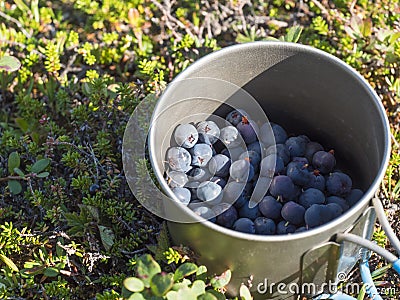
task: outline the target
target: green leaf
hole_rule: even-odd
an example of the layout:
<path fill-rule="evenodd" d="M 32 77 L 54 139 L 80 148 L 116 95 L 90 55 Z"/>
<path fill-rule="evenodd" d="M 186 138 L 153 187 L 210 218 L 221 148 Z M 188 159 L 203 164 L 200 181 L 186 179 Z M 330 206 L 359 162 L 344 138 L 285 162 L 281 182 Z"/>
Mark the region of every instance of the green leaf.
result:
<path fill-rule="evenodd" d="M 43 171 L 50 163 L 50 159 L 40 159 L 42 160 L 38 160 L 31 168 L 31 172 L 34 173 L 38 173 Z"/>
<path fill-rule="evenodd" d="M 364 37 L 369 37 L 372 33 L 372 20 L 369 18 L 365 18 L 367 19 L 364 19 L 361 26 L 360 27 L 361 32 Z"/>
<path fill-rule="evenodd" d="M 183 288 L 176 292 L 174 291 L 169 292 L 167 295 L 170 293 L 172 294 L 169 298 L 167 297 L 167 299 L 172 300 L 197 300 L 197 297 L 195 293 L 190 288 L 186 287 L 187 288 Z"/>
<path fill-rule="evenodd" d="M 36 177 L 40 178 L 44 178 L 48 176 L 49 176 L 50 173 L 48 172 L 43 172 L 36 175 Z"/>
<path fill-rule="evenodd" d="M 210 280 L 211 285 L 215 288 L 222 288 L 228 284 L 231 278 L 231 271 L 229 270 L 227 270 L 219 276 L 216 276 Z"/>
<path fill-rule="evenodd" d="M 144 289 L 144 285 L 142 281 L 139 279 L 135 277 L 129 277 L 124 280 L 123 283 L 126 289 L 132 292 L 140 292 Z"/>
<path fill-rule="evenodd" d="M 219 300 L 219 298 L 217 298 L 214 294 L 210 292 L 206 292 L 206 293 L 199 296 L 198 297 L 197 299 L 200 300 Z M 225 298 L 224 296 L 223 300 Z"/>
<path fill-rule="evenodd" d="M 181 265 L 180 265 L 175 272 L 174 277 L 174 281 L 177 281 L 196 272 L 198 268 L 195 264 L 191 263 L 185 263 Z"/>
<path fill-rule="evenodd" d="M 17 6 L 21 11 L 26 13 L 29 12 L 30 9 L 29 8 L 24 2 L 23 0 L 14 0 L 14 1 Z"/>
<path fill-rule="evenodd" d="M 16 118 L 15 121 L 19 128 L 25 133 L 27 132 L 29 128 L 29 124 L 25 119 L 21 118 Z"/>
<path fill-rule="evenodd" d="M 156 274 L 161 272 L 161 269 L 159 265 L 153 258 L 150 254 L 145 254 L 141 256 L 140 256 L 137 261 L 137 277 L 141 278 L 146 288 L 150 287 L 150 281 L 152 277 Z"/>
<path fill-rule="evenodd" d="M 13 174 L 15 168 L 19 168 L 20 164 L 20 157 L 18 153 L 16 152 L 11 152 L 8 158 L 8 170 L 10 174 Z"/>
<path fill-rule="evenodd" d="M 9 180 L 8 183 L 8 187 L 12 194 L 16 195 L 20 193 L 21 193 L 22 189 L 22 187 L 20 183 L 18 181 L 14 180 Z"/>
<path fill-rule="evenodd" d="M 9 268 L 15 272 L 19 272 L 19 270 L 17 266 L 15 265 L 13 261 L 4 255 L 2 254 L 0 254 L 0 258 Z"/>
<path fill-rule="evenodd" d="M 178 300 L 178 292 L 176 291 L 170 290 L 172 291 L 169 291 L 166 295 L 167 300 Z"/>
<path fill-rule="evenodd" d="M 39 266 L 26 268 L 21 270 L 21 274 L 29 276 L 34 276 L 40 274 L 42 274 L 44 269 L 45 269 L 45 266 L 41 265 Z"/>
<path fill-rule="evenodd" d="M 366 290 L 366 286 L 365 283 L 362 287 L 360 292 L 357 297 L 357 300 L 361 300 L 365 299 Z"/>
<path fill-rule="evenodd" d="M 240 288 L 240 296 L 242 300 L 251 300 L 253 299 L 249 290 L 247 286 L 242 284 Z"/>
<path fill-rule="evenodd" d="M 0 70 L 5 70 L 11 72 L 17 71 L 21 66 L 21 64 L 19 60 L 15 57 L 11 56 L 4 56 L 0 58 Z"/>
<path fill-rule="evenodd" d="M 38 144 L 39 142 L 39 133 L 37 132 L 32 132 L 31 135 L 32 140 L 36 143 Z"/>
<path fill-rule="evenodd" d="M 386 274 L 391 267 L 390 263 L 389 265 L 386 265 L 378 269 L 374 270 L 371 274 L 371 275 L 374 280 L 378 279 L 382 276 Z M 399 182 L 400 184 L 400 181 Z"/>
<path fill-rule="evenodd" d="M 221 293 L 215 290 L 209 289 L 211 290 L 208 290 L 206 294 L 211 294 L 218 300 L 224 300 L 226 299 L 224 295 L 224 294 Z"/>
<path fill-rule="evenodd" d="M 22 170 L 18 168 L 14 168 L 14 172 L 21 177 L 25 177 L 25 175 Z"/>
<path fill-rule="evenodd" d="M 153 293 L 157 296 L 164 296 L 172 287 L 174 282 L 173 279 L 173 274 L 171 273 L 167 274 L 159 273 L 160 274 L 155 274 L 152 278 L 150 283 L 150 287 Z"/>
<path fill-rule="evenodd" d="M 59 270 L 55 268 L 51 267 L 49 267 L 44 270 L 43 274 L 48 277 L 54 277 L 58 276 L 59 272 Z"/>
<path fill-rule="evenodd" d="M 93 217 L 98 223 L 100 218 L 98 208 L 94 206 L 90 205 L 86 205 L 84 206 L 85 208 L 92 217 Z"/>
<path fill-rule="evenodd" d="M 171 289 L 175 291 L 178 291 L 179 289 L 187 287 L 193 283 L 189 280 L 184 278 L 182 281 L 183 282 L 174 283 L 174 284 Z"/>
<path fill-rule="evenodd" d="M 115 236 L 113 232 L 110 228 L 104 226 L 98 225 L 98 228 L 100 233 L 100 237 L 103 245 L 107 252 L 108 251 L 109 251 L 113 245 Z"/>
<path fill-rule="evenodd" d="M 196 272 L 196 276 L 199 276 L 204 274 L 207 273 L 207 267 L 203 265 L 202 265 L 200 266 L 199 266 Z"/>
<path fill-rule="evenodd" d="M 204 266 L 199 266 L 196 272 L 196 279 L 197 279 L 201 280 L 206 281 L 207 275 L 207 268 Z"/>
<path fill-rule="evenodd" d="M 295 27 L 291 27 L 285 36 L 284 40 L 287 42 L 291 42 L 296 43 L 299 39 L 301 35 L 302 31 L 303 30 L 301 26 L 293 26 Z"/>
<path fill-rule="evenodd" d="M 269 41 L 279 41 L 281 40 L 272 36 L 268 36 L 262 40 Z"/>
<path fill-rule="evenodd" d="M 198 296 L 205 293 L 205 291 L 206 285 L 204 281 L 200 280 L 195 280 L 197 281 L 194 281 L 192 286 L 191 288 L 194 293 Z"/>
<path fill-rule="evenodd" d="M 131 295 L 128 299 L 129 300 L 146 300 L 142 294 L 140 293 L 135 293 Z"/>

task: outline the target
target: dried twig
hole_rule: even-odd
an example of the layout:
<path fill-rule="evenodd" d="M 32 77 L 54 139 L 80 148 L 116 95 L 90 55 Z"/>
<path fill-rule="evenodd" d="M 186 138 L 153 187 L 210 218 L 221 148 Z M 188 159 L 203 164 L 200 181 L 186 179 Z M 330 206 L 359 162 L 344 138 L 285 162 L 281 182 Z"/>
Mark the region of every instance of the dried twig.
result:
<path fill-rule="evenodd" d="M 164 14 L 165 18 L 165 23 L 167 27 L 171 30 L 175 37 L 179 38 L 181 37 L 175 30 L 174 26 L 172 26 L 172 23 L 174 23 L 180 28 L 185 30 L 187 34 L 193 37 L 193 33 L 185 25 L 171 14 L 171 8 L 173 3 L 172 3 L 168 0 L 164 0 L 165 6 L 164 6 L 159 2 L 156 0 L 151 0 L 152 3 Z"/>
<path fill-rule="evenodd" d="M 0 17 L 2 17 L 7 20 L 16 24 L 17 26 L 25 36 L 29 39 L 32 37 L 30 33 L 28 33 L 21 23 L 16 19 L 8 15 L 1 11 L 0 12 Z"/>
<path fill-rule="evenodd" d="M 100 163 L 94 154 L 93 150 L 91 148 L 91 152 L 93 153 L 89 153 L 80 148 L 74 144 L 73 143 L 57 141 L 58 140 L 50 140 L 46 142 L 45 141 L 44 145 L 54 146 L 61 145 L 65 145 L 70 146 L 77 150 L 79 152 L 93 159 L 94 163 L 95 163 L 96 169 L 96 171 L 98 167 L 103 173 L 108 173 Z"/>
<path fill-rule="evenodd" d="M 76 52 L 75 54 L 71 56 L 67 63 L 67 65 L 63 71 L 62 72 L 60 76 L 62 78 L 68 74 L 69 72 L 74 71 L 80 71 L 83 69 L 81 68 L 73 68 L 73 65 L 76 59 L 78 54 Z"/>
<path fill-rule="evenodd" d="M 0 39 L 0 43 L 5 43 L 11 46 L 17 46 L 23 49 L 26 49 L 27 46 L 25 44 L 14 41 L 2 39 Z M 41 58 L 45 58 L 45 55 L 42 53 L 34 49 L 29 52 L 31 52 L 36 54 Z"/>
<path fill-rule="evenodd" d="M 391 137 L 393 141 L 393 142 L 396 146 L 399 150 L 400 149 L 400 145 L 392 133 L 391 132 Z"/>
<path fill-rule="evenodd" d="M 0 182 L 11 180 L 27 180 L 29 179 L 24 177 L 18 176 L 9 176 L 1 178 L 0 177 Z"/>
<path fill-rule="evenodd" d="M 333 9 L 327 8 L 317 0 L 311 0 L 312 4 L 313 3 L 321 10 L 322 14 L 324 14 L 328 19 L 331 15 L 330 12 L 332 12 L 336 15 L 334 17 L 341 21 L 345 23 L 348 23 L 348 21 L 339 14 L 336 9 Z"/>

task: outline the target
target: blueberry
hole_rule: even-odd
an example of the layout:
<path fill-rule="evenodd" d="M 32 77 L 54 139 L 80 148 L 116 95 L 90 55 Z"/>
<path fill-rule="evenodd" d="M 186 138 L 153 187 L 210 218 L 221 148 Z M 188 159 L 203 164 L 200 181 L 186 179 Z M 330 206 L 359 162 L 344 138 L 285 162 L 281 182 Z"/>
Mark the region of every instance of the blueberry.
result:
<path fill-rule="evenodd" d="M 283 218 L 283 219 L 292 224 L 296 225 L 300 225 L 304 223 L 304 219 L 305 209 L 304 207 L 292 201 L 288 201 L 290 202 L 285 203 L 283 207 L 282 206 L 281 214 Z"/>
<path fill-rule="evenodd" d="M 272 154 L 265 157 L 261 160 L 260 167 L 260 176 L 265 177 L 271 178 L 274 174 L 277 175 L 281 175 L 285 173 L 285 167 L 282 159 L 278 156 L 274 154 Z"/>
<path fill-rule="evenodd" d="M 198 139 L 198 132 L 194 126 L 190 124 L 180 124 L 176 129 L 174 133 L 174 137 L 177 144 L 182 147 L 186 148 L 190 148 L 192 147 L 197 143 Z"/>
<path fill-rule="evenodd" d="M 213 182 L 209 181 L 201 182 L 197 189 L 197 196 L 200 200 L 209 202 L 212 201 L 216 201 L 221 195 L 222 197 L 222 187 L 217 184 Z"/>
<path fill-rule="evenodd" d="M 271 123 L 271 127 L 274 135 L 276 145 L 277 144 L 284 144 L 288 137 L 286 131 L 280 125 L 273 123 Z"/>
<path fill-rule="evenodd" d="M 229 149 L 225 148 L 226 149 L 222 150 L 220 154 L 222 154 L 230 158 L 232 162 L 233 161 L 238 160 L 239 156 L 245 151 L 245 148 L 240 146 L 236 146 L 238 147 L 228 148 Z"/>
<path fill-rule="evenodd" d="M 210 159 L 208 166 L 210 173 L 216 176 L 223 177 L 225 177 L 229 175 L 229 169 L 231 165 L 231 161 L 230 158 L 222 154 L 218 154 L 216 155 Z"/>
<path fill-rule="evenodd" d="M 344 213 L 346 211 L 349 209 L 349 206 L 346 200 L 340 197 L 336 196 L 330 196 L 326 198 L 326 202 L 327 204 L 334 203 L 338 204 L 342 209 Z"/>
<path fill-rule="evenodd" d="M 227 228 L 231 228 L 238 218 L 238 214 L 236 209 L 232 206 L 226 203 L 220 203 L 212 208 L 216 216 L 216 223 Z"/>
<path fill-rule="evenodd" d="M 278 223 L 276 229 L 276 233 L 279 235 L 293 233 L 296 231 L 296 226 L 286 221 L 282 221 Z"/>
<path fill-rule="evenodd" d="M 305 138 L 300 137 L 302 136 L 299 136 L 295 137 L 291 137 L 286 140 L 285 144 L 288 148 L 291 157 L 300 157 L 304 155 L 305 153 L 307 143 L 308 143 Z"/>
<path fill-rule="evenodd" d="M 304 232 L 307 231 L 307 228 L 303 226 L 298 228 L 297 228 L 295 232 L 298 233 Z"/>
<path fill-rule="evenodd" d="M 258 141 L 256 141 L 252 143 L 247 146 L 247 151 L 254 151 L 258 153 L 261 158 L 261 154 L 263 147 L 263 145 Z"/>
<path fill-rule="evenodd" d="M 299 196 L 299 202 L 303 207 L 308 208 L 314 204 L 323 204 L 325 201 L 325 197 L 323 193 L 320 190 L 312 188 L 310 188 L 306 190 Z"/>
<path fill-rule="evenodd" d="M 223 198 L 225 202 L 232 204 L 237 208 L 241 207 L 248 201 L 249 197 L 247 193 L 246 186 L 244 183 L 232 181 L 228 183 L 225 187 L 223 191 Z"/>
<path fill-rule="evenodd" d="M 249 161 L 243 159 L 235 161 L 231 165 L 229 171 L 231 178 L 237 181 L 242 182 L 247 182 L 251 180 L 254 176 L 255 174 L 253 166 L 251 165 Z"/>
<path fill-rule="evenodd" d="M 309 165 L 309 161 L 304 157 L 293 157 L 291 162 L 295 162 L 300 163 L 304 165 Z"/>
<path fill-rule="evenodd" d="M 209 180 L 212 176 L 208 169 L 208 168 L 193 167 L 193 168 L 186 173 L 188 177 L 189 180 L 194 181 L 200 181 L 200 182 L 204 181 Z"/>
<path fill-rule="evenodd" d="M 259 132 L 259 138 L 262 143 L 268 147 L 269 147 L 272 145 L 277 144 L 276 139 L 275 141 L 274 133 L 272 129 L 272 123 L 268 122 L 266 122 L 260 127 Z"/>
<path fill-rule="evenodd" d="M 342 207 L 339 204 L 335 203 L 330 203 L 325 206 L 330 210 L 331 216 L 331 220 L 332 220 L 342 215 L 343 211 Z"/>
<path fill-rule="evenodd" d="M 294 189 L 292 194 L 290 198 L 288 199 L 296 202 L 298 202 L 299 197 L 303 191 L 299 186 L 295 185 L 294 184 Z"/>
<path fill-rule="evenodd" d="M 170 168 L 175 171 L 185 172 L 189 171 L 192 167 L 190 166 L 192 158 L 191 157 L 190 153 L 185 149 L 181 147 L 172 147 L 168 149 L 166 156 L 166 160 L 168 163 Z"/>
<path fill-rule="evenodd" d="M 178 187 L 182 187 L 188 182 L 188 178 L 186 174 L 182 172 L 174 171 L 169 171 L 167 174 L 167 179 L 168 185 L 172 188 Z"/>
<path fill-rule="evenodd" d="M 236 109 L 232 111 L 226 116 L 226 120 L 232 124 L 234 127 L 242 121 L 242 117 L 247 115 L 247 114 L 244 110 L 238 109 Z"/>
<path fill-rule="evenodd" d="M 189 203 L 191 199 L 191 193 L 187 188 L 177 187 L 175 188 L 173 188 L 172 191 L 178 199 L 182 204 L 187 206 Z"/>
<path fill-rule="evenodd" d="M 313 228 L 324 224 L 332 220 L 332 213 L 330 209 L 326 205 L 322 204 L 313 204 L 312 206 L 307 209 L 304 216 L 306 224 L 309 228 Z"/>
<path fill-rule="evenodd" d="M 311 180 L 311 175 L 309 171 L 308 170 L 308 164 L 303 161 L 299 160 L 297 161 L 293 161 L 291 162 L 287 165 L 286 174 L 288 176 L 292 179 L 293 183 L 298 185 L 301 186 L 306 186 Z"/>
<path fill-rule="evenodd" d="M 96 194 L 96 193 L 100 188 L 100 186 L 99 185 L 95 183 L 96 184 L 92 184 L 89 188 L 89 193 L 92 195 Z"/>
<path fill-rule="evenodd" d="M 321 172 L 321 173 L 326 174 L 330 173 L 334 168 L 336 164 L 336 160 L 333 154 L 333 150 L 332 152 L 319 151 L 314 154 L 312 161 L 313 166 Z"/>
<path fill-rule="evenodd" d="M 250 144 L 256 141 L 257 139 L 257 135 L 259 131 L 258 125 L 252 120 L 251 120 L 246 117 L 242 117 L 242 121 L 238 123 L 236 127 L 243 139 L 246 144 Z"/>
<path fill-rule="evenodd" d="M 311 142 L 310 141 L 309 137 L 305 135 L 299 135 L 298 138 L 301 139 L 307 143 Z"/>
<path fill-rule="evenodd" d="M 271 154 L 275 154 L 281 158 L 285 166 L 286 165 L 290 162 L 290 153 L 286 145 L 284 144 L 277 144 L 274 146 L 270 146 L 266 151 L 266 156 L 270 155 Z"/>
<path fill-rule="evenodd" d="M 196 144 L 194 147 L 189 150 L 191 155 L 192 155 L 192 162 L 191 162 L 193 166 L 203 167 L 207 165 L 212 156 L 212 149 L 209 145 L 205 144 Z"/>
<path fill-rule="evenodd" d="M 215 177 L 212 177 L 209 181 L 213 182 L 219 185 L 220 187 L 221 185 L 222 190 L 226 185 L 227 183 L 225 179 L 217 176 L 213 176 Z"/>
<path fill-rule="evenodd" d="M 322 176 L 318 170 L 315 170 L 310 172 L 310 180 L 305 186 L 304 184 L 304 188 L 315 188 L 321 191 L 325 191 L 325 180 L 324 176 Z"/>
<path fill-rule="evenodd" d="M 218 139 L 220 135 L 220 130 L 216 123 L 212 121 L 201 121 L 197 126 L 197 131 L 206 135 L 211 143 L 214 144 Z"/>
<path fill-rule="evenodd" d="M 312 162 L 313 156 L 316 152 L 321 151 L 325 150 L 324 149 L 321 144 L 320 144 L 316 142 L 310 142 L 308 143 L 307 143 L 305 152 L 304 156 L 306 157 L 309 162 Z"/>
<path fill-rule="evenodd" d="M 345 199 L 349 205 L 351 207 L 355 205 L 362 197 L 363 196 L 363 192 L 359 189 L 352 189 L 348 195 L 347 195 Z"/>
<path fill-rule="evenodd" d="M 216 219 L 215 214 L 212 209 L 209 208 L 205 206 L 197 206 L 192 209 L 194 213 L 214 223 L 215 223 Z"/>
<path fill-rule="evenodd" d="M 261 157 L 257 152 L 253 151 L 245 151 L 239 156 L 239 160 L 244 159 L 249 161 L 256 171 L 257 170 L 258 170 L 260 164 L 261 158 Z"/>
<path fill-rule="evenodd" d="M 266 217 L 271 219 L 278 220 L 281 216 L 282 205 L 278 200 L 271 196 L 266 196 L 260 201 L 259 205 L 259 209 L 262 215 Z"/>
<path fill-rule="evenodd" d="M 288 199 L 292 198 L 295 191 L 295 187 L 290 177 L 283 175 L 279 175 L 275 177 L 274 177 L 271 183 L 269 190 L 272 196 L 277 197 L 275 198 L 280 197 L 284 199 Z"/>
<path fill-rule="evenodd" d="M 257 205 L 251 208 L 249 206 L 249 202 L 247 202 L 240 208 L 238 210 L 239 217 L 243 218 L 247 218 L 253 220 L 260 216 L 261 216 L 261 214 Z"/>
<path fill-rule="evenodd" d="M 266 235 L 274 235 L 276 232 L 276 225 L 274 221 L 270 219 L 263 217 L 259 217 L 254 220 L 255 233 L 257 234 Z"/>
<path fill-rule="evenodd" d="M 233 148 L 238 146 L 241 144 L 241 140 L 239 132 L 237 128 L 233 126 L 226 126 L 220 130 L 220 139 L 223 144 L 228 148 Z"/>
<path fill-rule="evenodd" d="M 345 196 L 350 193 L 352 185 L 352 181 L 350 177 L 344 173 L 334 172 L 329 175 L 326 181 L 326 188 L 328 192 L 332 195 L 339 196 Z"/>
<path fill-rule="evenodd" d="M 240 219 L 236 220 L 233 226 L 233 229 L 240 232 L 253 234 L 255 233 L 255 229 L 254 222 L 251 220 L 247 218 L 238 218 Z"/>

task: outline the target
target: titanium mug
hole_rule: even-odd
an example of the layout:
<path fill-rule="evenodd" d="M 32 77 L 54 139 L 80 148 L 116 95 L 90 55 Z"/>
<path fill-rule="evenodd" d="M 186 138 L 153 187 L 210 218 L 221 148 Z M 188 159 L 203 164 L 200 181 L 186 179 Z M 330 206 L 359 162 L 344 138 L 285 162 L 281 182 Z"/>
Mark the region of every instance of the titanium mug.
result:
<path fill-rule="evenodd" d="M 204 221 L 188 208 L 173 206 L 167 209 L 171 215 L 184 216 L 193 223 L 168 222 L 169 231 L 174 244 L 190 246 L 199 256 L 199 263 L 206 265 L 210 272 L 220 273 L 229 268 L 233 276 L 228 288 L 229 295 L 237 295 L 241 283 L 251 283 L 251 291 L 256 299 L 297 297 L 296 293 L 279 294 L 276 288 L 279 283 L 319 284 L 337 280 L 338 274 L 347 274 L 359 259 L 360 246 L 344 243 L 339 244 L 331 240 L 336 233 L 351 232 L 368 239 L 371 237 L 375 221 L 375 213 L 371 206 L 371 201 L 384 175 L 390 155 L 390 131 L 384 108 L 375 92 L 357 72 L 336 57 L 308 46 L 283 42 L 255 42 L 228 47 L 203 57 L 184 70 L 168 87 L 156 104 L 153 113 L 153 125 L 150 130 L 148 145 L 151 163 L 158 182 L 165 194 L 172 199 L 176 199 L 164 179 L 164 158 L 174 128 L 186 118 L 186 122 L 203 120 L 205 116 L 217 115 L 224 117 L 233 107 L 246 109 L 250 102 L 242 100 L 248 95 L 254 98 L 261 109 L 247 108 L 256 114 L 263 110 L 270 121 L 280 124 L 290 133 L 305 134 L 328 149 L 335 149 L 337 161 L 343 163 L 337 167 L 350 174 L 353 180 L 353 185 L 362 189 L 365 193 L 360 201 L 340 217 L 318 228 L 305 232 L 288 235 L 266 236 L 245 234 L 221 227 L 208 221 Z M 231 86 L 239 88 L 232 91 Z"/>

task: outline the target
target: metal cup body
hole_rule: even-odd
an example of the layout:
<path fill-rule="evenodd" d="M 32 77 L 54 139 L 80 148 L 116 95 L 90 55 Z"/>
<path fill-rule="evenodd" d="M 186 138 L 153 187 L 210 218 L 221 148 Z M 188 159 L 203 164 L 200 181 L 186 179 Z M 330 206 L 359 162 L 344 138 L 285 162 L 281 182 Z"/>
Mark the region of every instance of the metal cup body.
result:
<path fill-rule="evenodd" d="M 377 95 L 369 85 L 357 72 L 335 57 L 310 47 L 297 44 L 278 42 L 256 42 L 228 47 L 208 55 L 197 61 L 180 74 L 174 81 L 199 78 L 212 78 L 229 82 L 239 86 L 255 98 L 270 120 L 283 126 L 290 134 L 306 134 L 311 140 L 320 142 L 327 149 L 334 149 L 339 169 L 350 174 L 355 187 L 361 188 L 365 193 L 362 199 L 353 207 L 339 218 L 325 225 L 303 233 L 278 236 L 261 236 L 239 233 L 208 222 L 185 224 L 169 222 L 168 226 L 173 242 L 191 247 L 199 256 L 199 262 L 206 265 L 211 272 L 219 273 L 229 268 L 234 275 L 229 288 L 230 294 L 237 294 L 241 282 L 253 281 L 252 291 L 267 278 L 268 283 L 297 282 L 301 276 L 301 261 L 304 254 L 314 247 L 327 242 L 337 233 L 346 231 L 353 226 L 370 204 L 370 200 L 378 188 L 388 163 L 390 148 L 389 127 L 385 111 Z M 218 114 L 224 116 L 230 109 L 217 102 L 195 99 L 196 90 L 187 89 L 181 90 L 173 85 L 166 90 L 157 103 L 154 114 L 158 114 L 169 107 L 174 106 L 168 116 L 156 120 L 149 137 L 149 151 L 155 174 L 165 193 L 173 196 L 163 178 L 163 156 L 169 144 L 160 141 L 171 139 L 171 127 L 184 117 L 196 114 Z M 194 220 L 200 221 L 199 217 L 193 214 L 187 209 L 176 209 L 174 213 L 185 214 Z M 184 93 L 194 100 L 178 105 L 173 105 Z M 263 294 L 260 299 L 269 298 Z"/>

